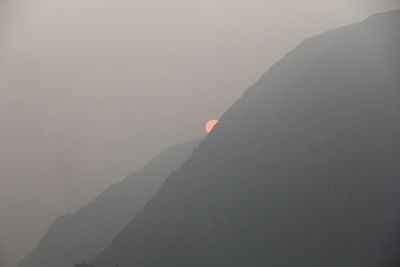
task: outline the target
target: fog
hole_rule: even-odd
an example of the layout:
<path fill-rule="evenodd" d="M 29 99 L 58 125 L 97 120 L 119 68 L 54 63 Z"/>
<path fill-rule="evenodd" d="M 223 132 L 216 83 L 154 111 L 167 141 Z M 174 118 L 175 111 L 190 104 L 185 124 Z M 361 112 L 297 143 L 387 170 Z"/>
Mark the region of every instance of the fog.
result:
<path fill-rule="evenodd" d="M 399 1 L 349 0 L 324 1 L 318 0 L 236 0 L 158 0 L 154 1 L 102 0 L 19 0 L 7 1 L 1 0 L 0 7 L 0 125 L 0 266 L 6 265 L 1 261 L 4 254 L 11 265 L 34 247 L 55 217 L 77 209 L 100 192 L 141 166 L 165 147 L 204 135 L 203 126 L 207 120 L 217 118 L 268 68 L 304 39 L 328 29 L 351 23 L 375 13 L 400 7 Z"/>

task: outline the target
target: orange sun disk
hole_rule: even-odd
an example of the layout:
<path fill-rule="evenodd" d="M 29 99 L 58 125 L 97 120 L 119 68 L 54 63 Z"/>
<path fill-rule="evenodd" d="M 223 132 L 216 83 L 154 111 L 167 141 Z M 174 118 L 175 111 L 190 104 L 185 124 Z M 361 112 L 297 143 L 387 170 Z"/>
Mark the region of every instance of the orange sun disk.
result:
<path fill-rule="evenodd" d="M 218 122 L 218 120 L 211 120 L 207 122 L 205 126 L 205 131 L 208 133 L 206 134 L 210 133 Z"/>

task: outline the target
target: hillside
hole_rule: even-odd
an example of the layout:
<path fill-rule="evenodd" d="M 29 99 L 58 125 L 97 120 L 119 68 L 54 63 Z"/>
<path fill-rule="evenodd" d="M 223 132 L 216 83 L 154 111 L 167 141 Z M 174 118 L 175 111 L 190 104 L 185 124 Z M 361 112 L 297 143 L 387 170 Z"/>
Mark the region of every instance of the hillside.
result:
<path fill-rule="evenodd" d="M 274 66 L 223 115 L 219 124 L 183 166 L 170 175 L 157 194 L 101 255 L 94 260 L 97 267 L 119 266 L 158 267 L 218 267 L 269 266 L 278 267 L 301 266 L 313 267 L 330 266 L 399 266 L 400 186 L 398 157 L 400 153 L 400 10 L 373 16 L 363 22 L 328 32 L 305 41 Z"/>

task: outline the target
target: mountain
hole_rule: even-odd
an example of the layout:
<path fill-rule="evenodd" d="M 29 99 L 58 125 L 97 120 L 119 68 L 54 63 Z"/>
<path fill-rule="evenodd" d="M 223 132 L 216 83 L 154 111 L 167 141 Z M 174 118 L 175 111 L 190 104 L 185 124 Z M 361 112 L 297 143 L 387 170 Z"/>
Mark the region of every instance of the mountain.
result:
<path fill-rule="evenodd" d="M 189 157 L 201 141 L 195 140 L 190 142 L 173 146 L 165 150 L 141 169 L 117 184 L 113 185 L 84 207 L 72 214 L 60 217 L 49 227 L 48 231 L 35 249 L 18 264 L 19 267 L 71 267 L 75 263 L 79 263 L 90 260 L 110 244 L 113 237 L 126 226 L 135 215 L 156 192 L 169 174 L 178 168 Z"/>
<path fill-rule="evenodd" d="M 98 267 L 120 266 L 155 267 L 239 267 L 340 266 L 387 267 L 400 265 L 400 166 L 398 162 L 400 147 L 400 10 L 375 15 L 359 23 L 324 33 L 305 41 L 274 66 L 223 115 L 215 129 L 201 144 L 189 160 L 169 177 L 154 197 L 124 230 L 120 232 L 109 247 L 92 262 Z"/>

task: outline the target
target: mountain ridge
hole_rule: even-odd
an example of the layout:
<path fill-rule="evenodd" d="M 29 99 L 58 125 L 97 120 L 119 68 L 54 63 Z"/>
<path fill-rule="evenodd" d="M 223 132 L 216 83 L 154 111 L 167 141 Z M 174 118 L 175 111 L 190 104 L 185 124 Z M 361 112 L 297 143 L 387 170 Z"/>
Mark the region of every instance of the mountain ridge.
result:
<path fill-rule="evenodd" d="M 198 145 L 202 139 L 192 141 L 172 146 L 166 149 L 140 169 L 118 183 L 111 186 L 86 205 L 74 213 L 58 217 L 50 226 L 47 232 L 34 250 L 19 262 L 18 266 L 41 267 L 47 266 L 70 267 L 74 264 L 88 261 L 107 246 L 115 235 L 125 226 L 155 193 L 161 185 L 164 179 L 184 162 Z"/>

